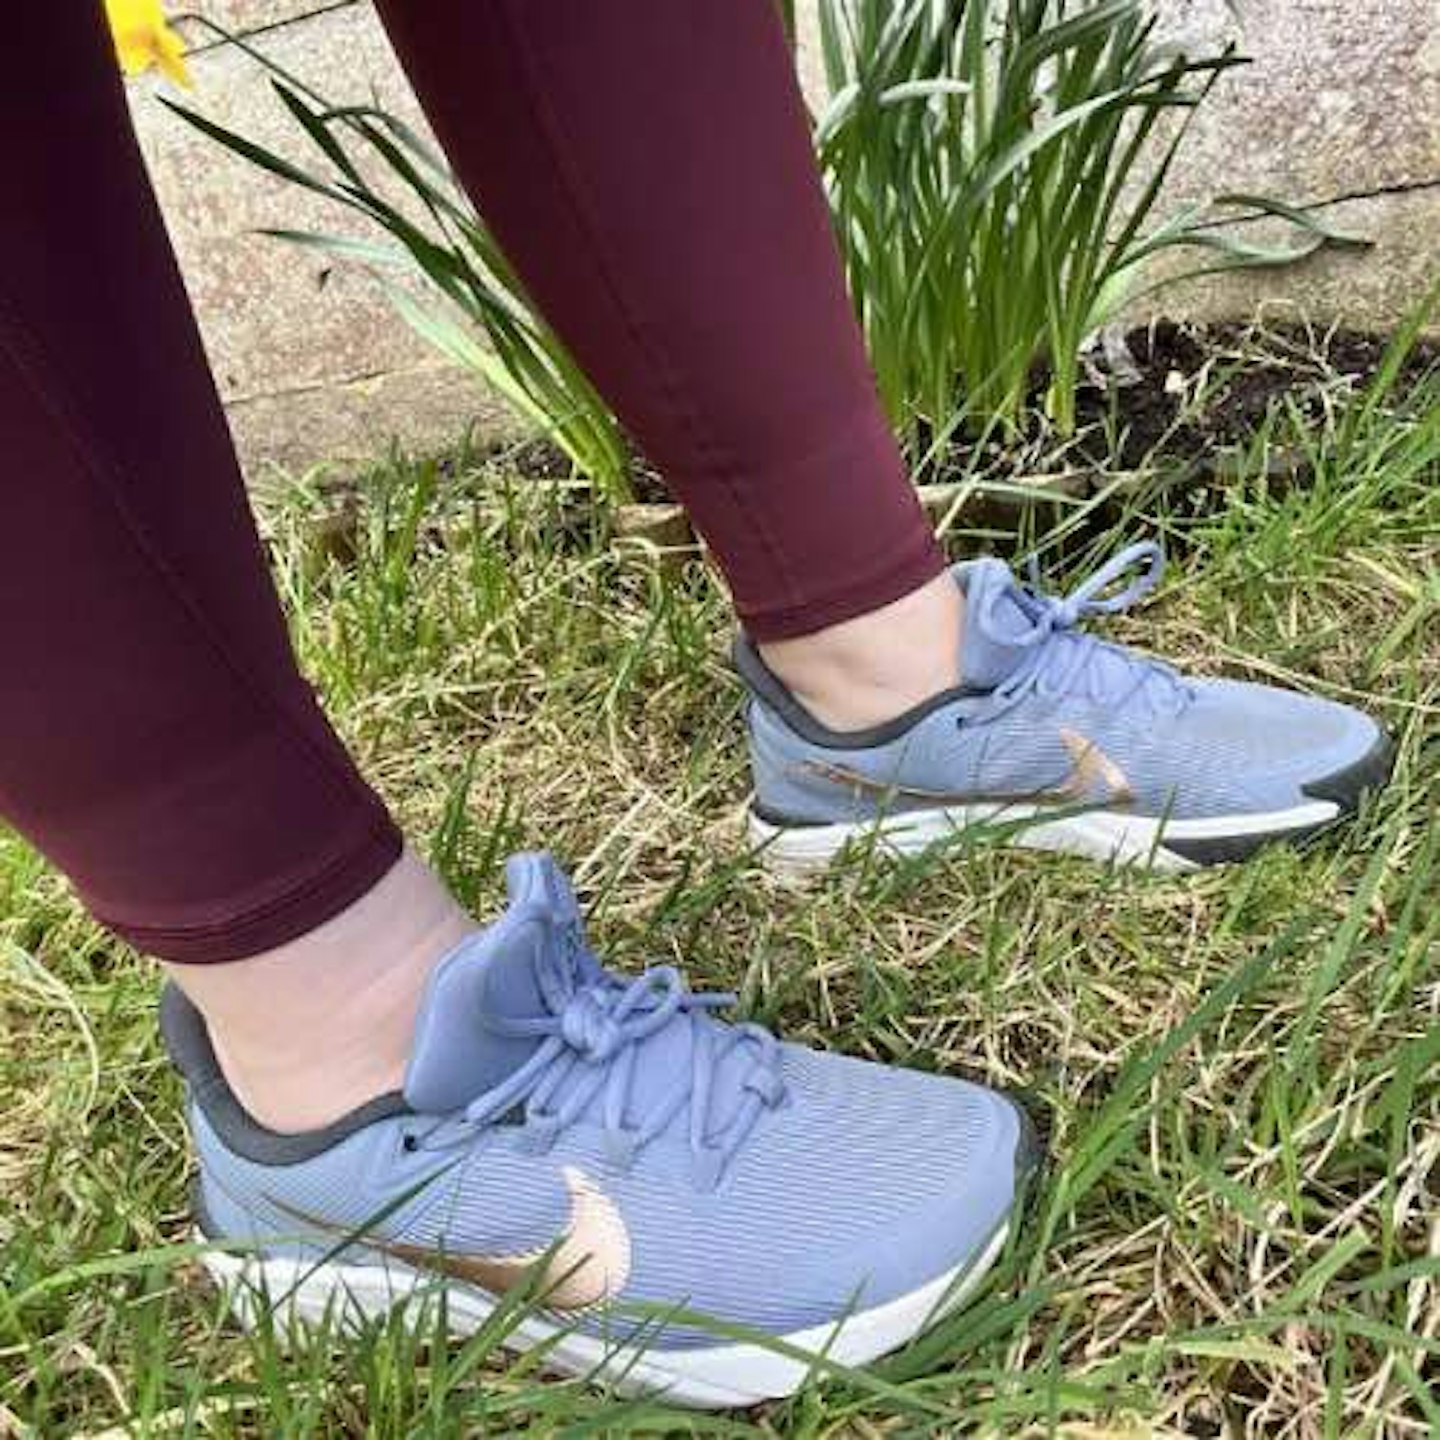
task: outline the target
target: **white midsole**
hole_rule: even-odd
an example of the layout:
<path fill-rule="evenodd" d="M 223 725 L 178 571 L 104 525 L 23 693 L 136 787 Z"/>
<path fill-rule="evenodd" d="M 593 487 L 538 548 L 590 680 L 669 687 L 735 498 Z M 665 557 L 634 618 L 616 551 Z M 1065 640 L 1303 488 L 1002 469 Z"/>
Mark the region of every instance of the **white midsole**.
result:
<path fill-rule="evenodd" d="M 815 1356 L 846 1367 L 863 1366 L 904 1344 L 967 1299 L 1002 1251 L 1010 1228 L 1003 1224 L 977 1257 L 882 1305 L 778 1338 L 775 1350 L 759 1343 L 735 1343 L 692 1349 L 665 1349 L 655 1344 L 639 1347 L 600 1340 L 536 1312 L 519 1321 L 504 1343 L 519 1351 L 546 1342 L 546 1365 L 562 1373 L 607 1379 L 620 1394 L 662 1393 L 668 1401 L 696 1408 L 746 1406 L 795 1393 L 815 1369 Z M 309 1326 L 326 1321 L 349 1325 L 384 1314 L 412 1295 L 445 1291 L 449 1331 L 458 1337 L 474 1333 L 495 1310 L 497 1299 L 475 1286 L 421 1272 L 388 1258 L 382 1263 L 329 1263 L 211 1250 L 201 1256 L 206 1269 L 227 1295 L 232 1311 L 241 1324 L 252 1328 L 270 1306 L 277 1320 Z"/>
<path fill-rule="evenodd" d="M 1307 831 L 1335 820 L 1341 808 L 1331 801 L 1314 801 L 1281 811 L 1190 819 L 1157 818 L 1098 809 L 1047 819 L 1038 818 L 1055 812 L 1032 804 L 979 804 L 902 812 L 860 822 L 788 826 L 771 823 L 749 810 L 749 837 L 767 866 L 780 875 L 801 876 L 825 868 L 848 844 L 873 840 L 882 849 L 899 855 L 916 855 L 975 826 L 1015 826 L 1005 842 L 1019 847 L 1075 853 L 1101 860 L 1174 872 L 1198 869 L 1197 863 L 1166 847 L 1164 840 L 1202 840 Z"/>

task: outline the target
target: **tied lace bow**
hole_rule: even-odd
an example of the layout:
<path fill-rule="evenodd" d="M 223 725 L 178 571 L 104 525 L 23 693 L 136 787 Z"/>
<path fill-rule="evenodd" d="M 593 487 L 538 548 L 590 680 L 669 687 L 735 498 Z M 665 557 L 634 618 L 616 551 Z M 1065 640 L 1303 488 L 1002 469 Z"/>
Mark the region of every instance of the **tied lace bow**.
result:
<path fill-rule="evenodd" d="M 1163 693 L 1177 706 L 1190 697 L 1190 689 L 1172 667 L 1077 630 L 1088 616 L 1116 614 L 1131 607 L 1155 589 L 1163 575 L 1164 557 L 1160 545 L 1147 541 L 1131 545 L 1107 561 L 1071 592 L 1060 597 L 1041 592 L 1038 563 L 1032 555 L 1029 564 L 1029 584 L 990 591 L 973 622 L 986 639 L 998 645 L 1032 652 L 994 689 L 994 696 L 1007 706 L 1033 691 L 1045 695 L 1065 694 L 1083 678 L 1089 697 L 1099 703 L 1122 704 L 1153 680 L 1160 682 L 1147 692 L 1154 698 Z M 1031 622 L 1026 629 L 1000 623 L 996 613 L 1002 604 L 1020 609 Z M 1107 594 L 1121 579 L 1134 575 L 1129 583 L 1111 594 Z"/>
<path fill-rule="evenodd" d="M 549 1014 L 524 1017 L 486 1016 L 485 1029 L 498 1036 L 541 1039 L 537 1050 L 510 1077 L 466 1107 L 465 1124 L 483 1126 L 522 1107 L 525 1143 L 543 1151 L 598 1098 L 608 1158 L 620 1167 L 669 1126 L 682 1107 L 689 1105 L 689 1141 L 697 1185 L 712 1188 L 763 1110 L 781 1103 L 785 1092 L 778 1041 L 759 1024 L 720 1025 L 707 1012 L 737 1003 L 733 994 L 690 992 L 675 966 L 656 965 L 628 983 L 606 973 L 577 933 L 571 932 L 569 945 L 537 957 L 537 976 Z M 687 1029 L 688 1066 L 682 1059 L 655 1089 L 663 1096 L 649 1114 L 632 1121 L 629 1110 L 638 1070 L 646 1063 L 645 1043 L 677 1021 Z"/>

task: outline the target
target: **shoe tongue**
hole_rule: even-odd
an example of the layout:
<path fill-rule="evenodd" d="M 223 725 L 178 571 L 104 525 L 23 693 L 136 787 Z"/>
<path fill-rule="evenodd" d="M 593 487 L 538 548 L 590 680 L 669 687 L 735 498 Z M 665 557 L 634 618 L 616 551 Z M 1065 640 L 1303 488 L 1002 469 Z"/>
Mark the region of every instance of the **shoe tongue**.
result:
<path fill-rule="evenodd" d="M 545 1016 L 549 1011 L 540 981 L 539 961 L 546 948 L 566 944 L 581 916 L 571 884 L 548 854 L 534 853 L 513 855 L 506 864 L 507 909 L 491 926 L 466 938 L 437 964 L 423 997 L 404 1087 L 405 1100 L 418 1112 L 440 1114 L 456 1111 L 503 1081 L 528 1060 L 542 1042 L 541 1037 L 514 1037 L 497 1034 L 485 1021 Z"/>
<path fill-rule="evenodd" d="M 521 854 L 507 861 L 508 908 L 492 926 L 467 938 L 439 963 L 430 979 L 417 1022 L 415 1043 L 404 1086 L 405 1100 L 416 1111 L 428 1114 L 452 1114 L 504 1081 L 533 1055 L 545 1038 L 498 1035 L 486 1020 L 540 1018 L 555 1015 L 565 997 L 547 995 L 544 974 L 563 973 L 565 963 L 581 965 L 580 983 L 597 982 L 603 974 L 594 961 L 569 954 L 582 918 L 570 883 L 547 854 Z M 627 1084 L 632 1115 L 655 1114 L 671 1099 L 677 1076 L 690 1074 L 692 1062 L 691 1018 L 681 1012 L 641 1042 Z M 716 1124 L 724 1124 L 753 1062 L 745 1047 L 733 1047 L 717 1061 L 711 1079 L 711 1106 Z M 568 953 L 542 971 L 541 958 L 562 945 Z M 597 1090 L 586 1107 L 587 1114 L 604 1105 L 603 1090 Z M 559 1105 L 576 1077 L 572 1075 L 550 1101 Z M 671 1127 L 689 1123 L 684 1106 L 669 1121 Z"/>
<path fill-rule="evenodd" d="M 1030 630 L 1034 622 L 1025 605 L 1025 596 L 1008 566 L 996 559 L 984 558 L 957 567 L 956 576 L 965 594 L 966 611 L 960 663 L 962 683 L 987 690 L 1007 679 L 1029 652 L 1009 637 L 1021 637 Z M 986 612 L 986 624 L 983 633 L 978 623 L 980 615 Z"/>

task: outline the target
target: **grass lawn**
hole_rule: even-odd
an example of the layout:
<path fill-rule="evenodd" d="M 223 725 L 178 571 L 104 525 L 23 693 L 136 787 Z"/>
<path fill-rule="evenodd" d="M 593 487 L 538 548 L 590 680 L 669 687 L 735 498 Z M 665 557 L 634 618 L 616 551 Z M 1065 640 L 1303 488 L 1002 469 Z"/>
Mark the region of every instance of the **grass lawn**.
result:
<path fill-rule="evenodd" d="M 1063 522 L 1046 548 L 1049 583 L 1065 585 L 1123 539 L 1159 535 L 1176 557 L 1159 597 L 1112 632 L 1209 670 L 1294 684 L 1376 708 L 1401 738 L 1398 778 L 1358 822 L 1306 854 L 1274 849 L 1233 868 L 1168 879 L 975 843 L 906 867 L 857 856 L 812 890 L 777 888 L 744 848 L 740 818 L 747 784 L 723 593 L 701 566 L 675 578 L 615 557 L 575 494 L 507 479 L 503 463 L 386 464 L 364 482 L 358 559 L 349 567 L 323 561 L 312 538 L 315 493 L 289 485 L 263 508 L 279 581 L 304 661 L 370 774 L 457 890 L 483 917 L 497 905 L 506 852 L 547 845 L 574 869 L 602 949 L 622 967 L 682 959 L 698 986 L 738 989 L 746 1012 L 809 1043 L 1013 1087 L 1027 1094 L 1052 1155 L 1018 1240 L 971 1307 L 871 1374 L 823 1374 L 795 1401 L 745 1415 L 705 1417 L 551 1381 L 499 1348 L 513 1313 L 461 1346 L 434 1345 L 397 1323 L 282 1353 L 275 1334 L 239 1335 L 187 1251 L 187 1155 L 177 1087 L 155 1037 L 156 972 L 88 922 L 59 878 L 13 836 L 0 841 L 0 1436 L 552 1434 L 1238 1436 L 1420 1436 L 1440 1433 L 1440 1220 L 1435 1199 L 1440 1130 L 1440 412 L 1434 391 L 1400 420 L 1351 404 L 1307 432 L 1316 478 L 1286 495 L 1243 477 L 1211 512 L 1137 501 L 1108 531 Z"/>

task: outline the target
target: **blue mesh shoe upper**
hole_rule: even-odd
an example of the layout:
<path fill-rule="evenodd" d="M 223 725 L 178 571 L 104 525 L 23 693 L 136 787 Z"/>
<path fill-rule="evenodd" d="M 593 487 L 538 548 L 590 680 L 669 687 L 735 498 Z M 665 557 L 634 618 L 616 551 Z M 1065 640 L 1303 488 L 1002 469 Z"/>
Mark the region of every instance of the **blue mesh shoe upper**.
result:
<path fill-rule="evenodd" d="M 1083 622 L 1127 608 L 1153 589 L 1163 568 L 1159 547 L 1146 543 L 1123 550 L 1069 595 L 1056 597 L 1019 583 L 1003 562 L 987 558 L 956 567 L 953 573 L 967 600 L 961 687 L 890 726 L 859 736 L 828 735 L 798 713 L 751 651 L 746 669 L 761 681 L 748 712 L 757 805 L 765 816 L 782 823 L 855 822 L 889 810 L 940 805 L 1028 803 L 1119 808 L 1133 814 L 1182 820 L 1285 811 L 1313 800 L 1307 788 L 1358 764 L 1384 742 L 1376 721 L 1351 707 L 1281 688 L 1226 680 L 1190 678 L 1161 661 L 1085 632 Z"/>
<path fill-rule="evenodd" d="M 1022 1117 L 1009 1101 L 969 1083 L 857 1061 L 781 1043 L 759 1025 L 726 1026 L 712 1013 L 730 997 L 692 995 L 668 966 L 629 981 L 607 973 L 586 946 L 570 886 L 546 856 L 517 856 L 506 871 L 512 903 L 497 923 L 467 941 L 436 969 L 424 1003 L 405 1091 L 385 1112 L 318 1137 L 270 1137 L 217 1098 L 218 1073 L 200 1040 L 171 1043 L 191 1082 L 204 1226 L 214 1236 L 254 1238 L 268 1251 L 323 1255 L 352 1236 L 346 1255 L 395 1258 L 501 1290 L 543 1262 L 545 1299 L 579 1325 L 617 1334 L 617 1299 L 682 1307 L 785 1335 L 911 1291 L 976 1256 L 1010 1213 L 1026 1159 Z M 669 1347 L 715 1342 L 713 1332 L 673 1324 L 664 1335 Z"/>

